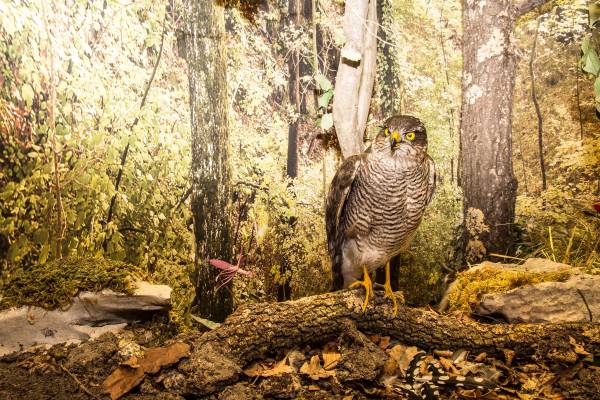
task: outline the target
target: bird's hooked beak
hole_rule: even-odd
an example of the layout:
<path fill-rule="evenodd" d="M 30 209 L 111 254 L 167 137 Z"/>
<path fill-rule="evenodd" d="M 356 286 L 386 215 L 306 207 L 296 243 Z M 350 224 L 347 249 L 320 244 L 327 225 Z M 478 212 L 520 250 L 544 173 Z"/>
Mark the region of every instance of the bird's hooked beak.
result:
<path fill-rule="evenodd" d="M 391 148 L 394 149 L 399 142 L 400 144 L 401 138 L 400 133 L 398 132 L 394 132 L 390 134 L 390 138 Z"/>

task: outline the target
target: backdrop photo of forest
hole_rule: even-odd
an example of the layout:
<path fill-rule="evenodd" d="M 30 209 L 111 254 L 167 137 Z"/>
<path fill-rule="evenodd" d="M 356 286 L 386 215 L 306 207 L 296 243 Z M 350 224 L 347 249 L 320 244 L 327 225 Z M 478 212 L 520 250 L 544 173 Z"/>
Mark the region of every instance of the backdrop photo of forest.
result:
<path fill-rule="evenodd" d="M 264 398 L 347 399 L 380 398 L 591 399 L 600 397 L 600 2 L 579 0 L 159 0 L 0 0 L 0 399 L 165 398 L 257 399 Z M 375 290 L 369 297 L 368 276 L 336 287 L 344 244 L 362 235 L 357 223 L 339 234 L 360 185 L 360 163 L 376 152 L 379 139 L 417 143 L 426 130 L 426 154 L 434 161 L 422 192 L 400 204 L 424 203 L 404 246 L 370 271 Z M 355 209 L 379 208 L 389 222 L 400 207 L 386 197 Z M 393 128 L 391 116 L 416 116 L 424 130 Z M 371 186 L 369 192 L 385 193 L 385 187 Z"/>

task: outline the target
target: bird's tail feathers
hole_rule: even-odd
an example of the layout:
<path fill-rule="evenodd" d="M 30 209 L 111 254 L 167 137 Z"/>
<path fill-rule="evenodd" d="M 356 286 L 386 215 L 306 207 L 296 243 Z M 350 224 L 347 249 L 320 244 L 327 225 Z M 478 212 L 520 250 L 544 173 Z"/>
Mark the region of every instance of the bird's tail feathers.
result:
<path fill-rule="evenodd" d="M 342 289 L 344 281 L 342 273 L 342 265 L 343 259 L 342 254 L 336 252 L 332 260 L 332 269 L 333 275 L 332 290 L 334 291 Z"/>

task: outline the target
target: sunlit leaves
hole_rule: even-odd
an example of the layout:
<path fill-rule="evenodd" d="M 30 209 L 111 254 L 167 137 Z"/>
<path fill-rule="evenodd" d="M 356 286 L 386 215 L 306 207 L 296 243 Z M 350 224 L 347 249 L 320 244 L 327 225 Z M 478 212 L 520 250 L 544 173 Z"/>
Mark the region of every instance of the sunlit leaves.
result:
<path fill-rule="evenodd" d="M 591 74 L 596 75 L 600 72 L 600 59 L 595 49 L 588 47 L 588 51 L 583 55 L 582 60 L 582 67 L 584 71 Z"/>
<path fill-rule="evenodd" d="M 328 114 L 324 114 L 321 119 L 320 126 L 322 129 L 327 130 L 333 127 L 333 114 L 331 113 L 326 113 Z"/>
<path fill-rule="evenodd" d="M 167 83 L 163 79 L 163 63 L 159 68 L 145 108 L 140 110 L 140 100 L 157 54 L 145 50 L 160 38 L 164 16 L 164 3 L 141 1 L 131 5 L 75 2 L 68 7 L 60 2 L 48 11 L 53 31 L 61 33 L 54 38 L 57 89 L 56 124 L 61 193 L 65 226 L 62 254 L 102 255 L 143 264 L 163 253 L 172 259 L 189 261 L 191 233 L 188 228 L 189 212 L 184 203 L 175 211 L 174 206 L 186 189 L 189 165 L 189 121 L 186 109 L 187 80 L 179 62 L 172 53 L 174 38 L 170 29 L 165 40 L 164 68 L 178 72 Z M 0 65 L 11 65 L 11 70 L 2 70 L 0 82 L 0 147 L 5 164 L 0 175 L 0 236 L 8 241 L 10 252 L 9 269 L 55 258 L 57 205 L 55 197 L 53 151 L 47 137 L 48 42 L 41 15 L 41 0 L 29 2 L 0 2 Z M 115 189 L 115 181 L 122 152 L 129 141 L 131 148 L 116 203 L 113 224 L 106 226 L 106 214 Z M 15 106 L 33 126 L 31 134 L 22 134 L 6 129 L 3 110 Z M 137 115 L 141 118 L 133 131 L 130 126 Z M 136 169 L 143 172 L 139 178 L 135 173 Z"/>
<path fill-rule="evenodd" d="M 330 91 L 333 87 L 332 83 L 327 78 L 327 77 L 322 74 L 316 74 L 315 79 L 319 89 L 320 90 L 324 92 Z"/>
<path fill-rule="evenodd" d="M 28 107 L 31 107 L 33 103 L 34 93 L 33 89 L 30 84 L 25 83 L 21 88 L 21 96 L 23 100 L 24 100 Z"/>
<path fill-rule="evenodd" d="M 331 82 L 322 74 L 316 74 L 315 79 L 318 88 L 321 93 L 317 99 L 317 103 L 318 107 L 321 111 L 323 113 L 322 117 L 318 120 L 318 124 L 322 130 L 327 130 L 333 127 L 333 115 L 328 112 L 329 105 L 332 98 L 334 94 L 333 90 L 333 86 Z"/>

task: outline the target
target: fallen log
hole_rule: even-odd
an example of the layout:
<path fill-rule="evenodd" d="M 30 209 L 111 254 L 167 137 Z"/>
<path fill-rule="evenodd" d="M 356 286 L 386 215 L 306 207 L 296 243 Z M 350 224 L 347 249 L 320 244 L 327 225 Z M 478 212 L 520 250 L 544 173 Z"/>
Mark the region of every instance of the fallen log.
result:
<path fill-rule="evenodd" d="M 483 324 L 475 321 L 437 314 L 432 311 L 401 306 L 398 315 L 394 318 L 391 305 L 381 296 L 374 296 L 364 314 L 361 310 L 363 292 L 358 290 L 334 292 L 282 303 L 264 303 L 240 307 L 218 328 L 202 335 L 191 335 L 183 339 L 192 345 L 190 357 L 179 362 L 175 368 L 163 372 L 157 380 L 170 392 L 184 395 L 203 395 L 214 392 L 237 381 L 240 377 L 243 367 L 253 360 L 304 344 L 326 342 L 349 330 L 357 329 L 368 334 L 390 335 L 409 345 L 414 345 L 424 349 L 461 349 L 501 356 L 508 350 L 515 360 L 536 360 L 555 363 L 574 363 L 588 354 L 600 354 L 600 323 L 534 324 Z"/>

